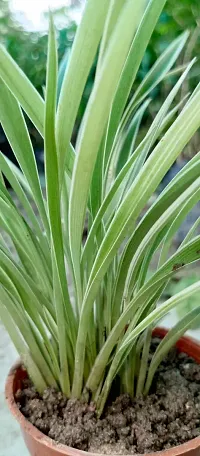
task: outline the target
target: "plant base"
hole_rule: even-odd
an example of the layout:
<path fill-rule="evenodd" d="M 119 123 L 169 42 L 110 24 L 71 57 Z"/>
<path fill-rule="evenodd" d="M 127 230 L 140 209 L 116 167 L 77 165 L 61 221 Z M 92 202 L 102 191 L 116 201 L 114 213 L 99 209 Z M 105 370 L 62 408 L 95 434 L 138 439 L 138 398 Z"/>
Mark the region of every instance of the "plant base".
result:
<path fill-rule="evenodd" d="M 86 422 L 85 443 L 82 442 L 82 448 L 103 453 L 120 454 L 147 453 L 179 444 L 199 434 L 198 423 L 200 400 L 200 367 L 192 362 L 185 356 L 180 354 L 177 358 L 172 354 L 167 366 L 162 366 L 159 373 L 160 380 L 155 385 L 157 389 L 145 400 L 139 399 L 132 405 L 127 397 L 122 395 L 106 412 L 107 417 L 103 421 L 105 426 L 100 426 L 98 434 L 93 431 L 93 442 L 92 439 L 86 448 L 87 429 L 93 430 L 100 425 L 94 417 L 94 410 L 88 410 L 87 407 L 71 401 L 67 412 L 65 403 L 65 422 L 67 421 L 66 431 L 64 435 L 63 423 L 57 418 L 54 423 L 60 424 L 51 428 L 52 436 L 59 440 L 60 431 L 60 439 L 68 436 L 67 442 L 74 445 L 73 435 L 81 437 L 80 431 L 72 421 L 76 421 L 75 412 Z M 12 405 L 8 397 L 9 405 L 20 420 L 26 443 L 32 455 L 42 456 L 65 455 L 73 455 L 81 452 L 62 445 L 58 445 L 35 428 L 26 420 L 17 408 L 14 398 Z M 184 453 L 184 448 L 190 449 L 191 444 L 193 448 L 200 446 L 200 437 L 177 447 L 167 450 L 166 454 L 176 455 Z M 19 367 L 12 376 L 12 392 L 21 389 L 26 373 Z M 27 415 L 31 413 L 31 401 L 39 401 L 37 405 L 47 406 L 48 401 L 46 395 L 46 402 L 33 397 L 28 399 L 23 396 L 25 411 Z M 33 452 L 32 446 L 43 444 L 41 452 Z M 190 344 L 189 356 L 192 342 L 184 337 L 180 342 Z M 33 421 L 37 419 L 32 414 L 28 417 Z M 6 391 L 8 393 L 10 378 L 9 376 Z M 199 345 L 195 344 L 196 350 L 200 353 Z M 54 409 L 58 408 L 56 404 L 54 395 Z M 200 453 L 198 449 L 198 453 L 190 453 L 196 455 Z M 94 434 L 98 435 L 95 441 Z M 79 407 L 82 407 L 81 414 Z M 186 367 L 190 364 L 190 368 Z"/>

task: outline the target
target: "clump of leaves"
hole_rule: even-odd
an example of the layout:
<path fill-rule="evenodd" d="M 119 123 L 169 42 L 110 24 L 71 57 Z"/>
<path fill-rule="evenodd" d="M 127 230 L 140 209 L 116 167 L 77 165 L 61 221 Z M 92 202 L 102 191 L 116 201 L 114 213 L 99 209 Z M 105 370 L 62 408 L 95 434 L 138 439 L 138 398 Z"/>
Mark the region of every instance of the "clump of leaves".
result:
<path fill-rule="evenodd" d="M 57 106 L 57 46 L 52 18 L 50 22 L 45 99 L 40 96 L 4 49 L 0 47 L 0 120 L 17 159 L 21 170 L 16 169 L 1 153 L 0 158 L 1 171 L 11 184 L 27 214 L 26 218 L 21 215 L 1 180 L 0 185 L 0 222 L 2 229 L 8 233 L 14 245 L 17 257 L 12 254 L 1 237 L 0 242 L 0 315 L 35 385 L 40 392 L 50 384 L 62 390 L 67 396 L 91 398 L 96 402 L 98 411 L 102 411 L 115 377 L 119 376 L 123 390 L 132 395 L 147 394 L 157 367 L 161 359 L 180 336 L 199 316 L 199 307 L 192 310 L 167 335 L 157 349 L 149 367 L 147 362 L 152 328 L 158 320 L 173 308 L 200 290 L 199 280 L 157 307 L 157 303 L 171 277 L 186 264 L 200 260 L 200 237 L 191 229 L 183 243 L 173 255 L 169 255 L 172 239 L 183 219 L 200 198 L 200 154 L 196 155 L 179 173 L 145 212 L 144 208 L 164 176 L 200 125 L 200 86 L 189 96 L 180 113 L 180 105 L 173 105 L 174 99 L 194 62 L 190 62 L 165 100 L 143 140 L 135 146 L 141 120 L 150 101 L 149 94 L 158 83 L 168 76 L 188 37 L 187 31 L 175 40 L 158 59 L 134 94 L 129 96 L 146 48 L 166 0 L 151 0 L 146 6 L 146 0 L 88 0 L 73 46 Z M 24 119 L 24 110 L 44 138 L 46 198 L 42 193 L 32 147 Z M 70 142 L 83 90 L 100 45 L 94 85 L 85 113 L 74 150 Z M 157 249 L 161 248 L 160 260 L 154 273 L 148 276 L 149 265 Z M 38 208 L 39 218 L 35 216 L 27 195 L 33 198 Z M 82 239 L 86 219 L 88 235 L 84 244 Z"/>

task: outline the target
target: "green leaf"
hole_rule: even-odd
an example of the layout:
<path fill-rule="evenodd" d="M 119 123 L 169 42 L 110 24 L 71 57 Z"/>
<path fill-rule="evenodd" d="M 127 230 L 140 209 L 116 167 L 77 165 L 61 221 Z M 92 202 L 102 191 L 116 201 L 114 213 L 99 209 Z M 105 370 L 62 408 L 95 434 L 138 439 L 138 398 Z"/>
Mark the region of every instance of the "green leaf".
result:
<path fill-rule="evenodd" d="M 37 235 L 40 240 L 40 244 L 47 258 L 47 257 L 49 253 L 47 250 L 48 246 L 47 241 L 43 234 L 36 215 L 33 211 L 32 207 L 26 195 L 15 174 L 12 170 L 12 166 L 10 161 L 1 153 L 0 154 L 0 168 L 3 173 L 9 182 L 12 188 L 15 192 L 25 210 L 30 221 L 37 234 Z M 21 172 L 18 169 L 19 173 L 18 174 Z"/>
<path fill-rule="evenodd" d="M 157 300 L 163 290 L 163 285 L 165 286 L 171 276 L 175 273 L 177 269 L 183 267 L 183 263 L 188 264 L 199 259 L 200 255 L 199 244 L 200 246 L 200 235 L 198 237 L 179 250 L 158 270 L 152 276 L 133 298 L 125 308 L 118 319 L 102 349 L 98 355 L 86 385 L 91 391 L 95 390 L 99 380 L 102 376 L 103 371 L 114 348 L 121 334 L 123 334 L 124 329 L 129 322 L 130 329 L 137 327 L 139 321 L 143 313 L 148 308 L 149 304 L 152 305 L 152 300 Z"/>
<path fill-rule="evenodd" d="M 15 246 L 17 252 L 22 263 L 24 267 L 34 278 L 41 288 L 41 290 L 45 290 L 48 296 L 50 286 L 48 277 L 46 273 L 43 261 L 44 261 L 41 255 L 39 256 L 36 248 L 33 242 L 29 231 L 26 225 L 23 220 L 19 215 L 14 207 L 7 201 L 3 200 L 3 198 L 0 198 L 0 224 L 3 228 L 10 236 Z"/>
<path fill-rule="evenodd" d="M 49 386 L 54 385 L 52 386 L 56 387 L 56 382 L 46 361 L 38 345 L 32 332 L 30 324 L 27 318 L 25 313 L 21 311 L 16 307 L 14 299 L 11 299 L 8 293 L 0 286 L 0 299 L 2 303 L 6 302 L 6 306 L 11 316 L 31 351 L 31 356 L 32 354 L 33 359 L 40 369 L 43 372 Z"/>
<path fill-rule="evenodd" d="M 198 153 L 174 178 L 168 185 L 145 215 L 137 227 L 129 241 L 123 253 L 116 278 L 116 282 L 113 299 L 116 306 L 119 306 L 123 295 L 125 283 L 128 275 L 128 271 L 132 262 L 132 259 L 142 241 L 154 224 L 169 206 L 186 190 L 198 176 L 200 163 Z"/>
<path fill-rule="evenodd" d="M 131 109 L 131 105 L 142 101 L 149 93 L 165 76 L 171 67 L 172 67 L 179 55 L 182 50 L 189 35 L 190 34 L 186 31 L 172 42 L 163 53 L 157 60 L 142 82 L 139 86 L 132 99 L 130 104 L 124 114 L 125 118 L 127 114 L 127 110 Z M 195 58 L 193 62 L 195 62 Z"/>
<path fill-rule="evenodd" d="M 144 344 L 143 347 L 141 360 L 139 373 L 137 381 L 137 384 L 136 397 L 139 397 L 143 392 L 144 385 L 146 377 L 146 374 L 148 367 L 149 353 L 152 336 L 152 328 L 150 325 L 145 332 Z"/>
<path fill-rule="evenodd" d="M 94 0 L 88 0 L 86 4 L 81 23 L 77 31 L 67 67 L 65 73 L 58 104 L 57 121 L 57 132 L 56 134 L 57 142 L 59 173 L 63 180 L 65 163 L 68 163 L 70 156 L 69 152 L 70 142 L 74 124 L 87 78 L 93 62 L 102 34 L 106 16 L 109 5 L 109 0 L 102 0 L 98 3 Z"/>
<path fill-rule="evenodd" d="M 167 255 L 170 249 L 171 244 L 173 237 L 176 233 L 181 225 L 181 224 L 185 219 L 187 215 L 190 211 L 197 203 L 200 199 L 200 189 L 198 189 L 186 202 L 172 223 L 168 231 L 164 240 L 164 241 L 160 255 L 159 264 L 161 265 L 166 261 Z"/>
<path fill-rule="evenodd" d="M 103 36 L 101 41 L 100 48 L 97 65 L 97 69 L 96 73 L 98 74 L 98 72 L 102 64 L 103 59 L 106 53 L 106 51 L 108 44 L 120 15 L 121 12 L 123 7 L 126 0 L 111 0 L 109 9 L 105 25 Z"/>
<path fill-rule="evenodd" d="M 160 142 L 156 147 L 146 162 L 137 178 L 134 182 L 115 215 L 107 231 L 95 260 L 87 286 L 84 298 L 77 340 L 76 351 L 74 386 L 75 395 L 80 394 L 84 361 L 83 354 L 83 347 L 85 346 L 86 336 L 87 319 L 91 309 L 102 279 L 119 247 L 124 239 L 129 233 L 130 228 L 136 220 L 142 208 L 156 188 L 165 174 L 194 133 L 200 124 L 200 113 L 199 109 L 200 101 L 200 92 L 197 93 L 190 102 L 174 123 L 169 129 Z"/>
<path fill-rule="evenodd" d="M 149 368 L 144 393 L 147 394 L 149 390 L 156 370 L 163 359 L 170 350 L 186 331 L 192 327 L 199 320 L 200 314 L 200 306 L 187 313 L 173 328 L 168 331 L 167 335 L 163 338 L 155 352 L 152 358 Z M 189 299 L 192 299 L 195 294 L 193 295 L 189 295 Z"/>
<path fill-rule="evenodd" d="M 117 212 L 108 230 L 100 248 L 93 267 L 90 280 L 88 284 L 88 290 L 93 279 L 97 282 L 96 274 L 100 274 L 101 267 L 105 272 L 106 264 L 110 263 L 121 242 L 127 233 L 130 226 L 139 214 L 140 211 L 161 180 L 164 175 L 200 124 L 200 117 L 198 114 L 198 107 L 200 103 L 200 94 L 193 98 L 187 108 L 180 115 L 164 136 L 160 142 L 156 147 L 144 165 L 140 173 L 127 194 Z"/>
<path fill-rule="evenodd" d="M 43 317 L 43 306 L 45 305 L 51 314 L 53 315 L 53 310 L 50 303 L 45 296 L 41 291 L 38 286 L 36 286 L 34 281 L 32 281 L 26 272 L 15 263 L 7 252 L 6 252 L 1 248 L 0 262 L 2 269 L 6 271 L 6 274 L 9 274 L 10 279 L 20 295 L 25 307 L 31 315 L 32 320 L 39 316 Z"/>
<path fill-rule="evenodd" d="M 120 119 L 122 115 L 132 87 L 149 41 L 156 24 L 166 2 L 166 0 L 151 0 L 148 4 L 144 15 L 136 34 L 131 46 L 128 58 L 127 60 L 122 74 L 120 80 L 113 104 L 109 125 L 106 154 L 105 159 L 105 165 L 107 162 L 115 134 L 117 130 Z"/>
<path fill-rule="evenodd" d="M 9 89 L 15 97 L 42 136 L 44 136 L 44 101 L 37 91 L 26 76 L 8 53 L 3 46 L 0 45 L 0 76 Z M 72 146 L 70 143 L 68 151 L 67 171 L 70 177 L 72 172 L 74 161 L 74 151 Z"/>
<path fill-rule="evenodd" d="M 42 98 L 26 76 L 21 70 L 11 57 L 3 46 L 0 46 L 0 76 L 21 105 L 40 133 L 43 135 L 44 111 L 44 102 Z"/>
<path fill-rule="evenodd" d="M 128 159 L 132 154 L 134 150 L 135 144 L 139 130 L 142 119 L 143 116 L 151 100 L 147 99 L 136 112 L 130 124 L 120 139 L 120 152 L 119 157 L 117 163 L 116 174 L 118 174 L 126 163 Z"/>
<path fill-rule="evenodd" d="M 47 203 L 48 207 L 52 240 L 52 260 L 53 278 L 54 300 L 56 310 L 59 342 L 59 349 L 61 372 L 61 380 L 62 390 L 69 398 L 70 392 L 69 373 L 68 368 L 65 321 L 65 309 L 67 314 L 68 330 L 72 332 L 69 324 L 74 324 L 74 317 L 68 292 L 64 258 L 63 238 L 62 235 L 61 216 L 59 183 L 58 162 L 55 133 L 56 104 L 57 96 L 57 50 L 55 32 L 52 18 L 50 15 L 48 56 L 47 65 L 46 97 L 45 108 L 45 171 L 47 195 Z"/>
<path fill-rule="evenodd" d="M 181 303 L 184 299 L 200 291 L 200 280 L 194 284 L 167 301 L 149 314 L 132 332 L 127 338 L 126 336 L 124 341 L 113 360 L 106 380 L 104 384 L 99 402 L 99 411 L 101 412 L 106 400 L 109 391 L 111 386 L 112 381 L 118 370 L 119 364 L 124 352 L 127 348 L 131 349 L 133 342 L 139 334 L 152 324 L 154 323 L 162 317 L 177 305 Z"/>
<path fill-rule="evenodd" d="M 22 337 L 16 327 L 16 325 L 12 319 L 5 305 L 4 305 L 0 299 L 0 316 L 3 323 L 10 337 L 18 352 L 23 363 L 27 369 L 31 378 L 39 393 L 42 394 L 46 388 L 47 384 L 42 376 L 41 371 L 38 367 L 33 360 L 29 351 L 25 343 L 24 342 Z"/>
<path fill-rule="evenodd" d="M 2 81 L 0 81 L 0 99 L 1 103 L 0 118 L 1 123 L 18 162 L 29 184 L 42 219 L 48 238 L 49 230 L 48 220 L 47 218 L 44 200 L 42 194 L 38 173 L 34 153 L 27 128 L 18 102 Z"/>
<path fill-rule="evenodd" d="M 188 213 L 188 206 L 191 207 L 192 203 L 199 199 L 199 190 L 198 188 L 200 181 L 197 180 L 184 192 L 178 197 L 172 205 L 168 207 L 168 208 L 157 221 L 148 232 L 141 242 L 135 254 L 129 271 L 129 275 L 125 289 L 124 293 L 129 296 L 134 286 L 137 275 L 138 270 L 142 260 L 148 248 L 155 240 L 155 244 L 153 244 L 153 251 L 155 251 L 159 245 L 165 235 L 168 236 L 168 233 L 171 233 L 171 225 L 173 230 L 178 229 L 180 218 L 175 225 L 174 227 L 173 223 L 173 219 L 177 220 L 178 215 L 185 207 L 185 212 Z M 165 258 L 163 256 L 163 262 L 164 262 Z M 164 263 L 161 263 L 158 265 L 162 265 Z M 188 200 L 189 198 L 189 203 L 187 204 Z M 151 251 L 151 256 L 153 253 Z"/>
<path fill-rule="evenodd" d="M 104 215 L 107 209 L 111 207 L 116 208 L 117 204 L 117 198 L 123 194 L 123 189 L 127 184 L 127 180 L 131 183 L 137 174 L 136 169 L 141 167 L 141 164 L 145 158 L 154 142 L 162 131 L 162 125 L 164 128 L 166 122 L 165 117 L 168 110 L 172 102 L 194 62 L 192 61 L 168 96 L 153 122 L 149 131 L 144 139 L 134 152 L 133 154 L 125 164 L 115 180 L 108 194 L 104 200 L 94 221 L 87 239 L 82 256 L 82 264 L 87 254 L 87 251 L 92 250 L 91 245 L 95 244 L 93 239 Z M 137 165 L 135 162 L 136 158 L 138 160 Z M 142 106 L 138 112 L 140 113 Z M 144 107 L 147 105 L 144 102 Z"/>
<path fill-rule="evenodd" d="M 90 186 L 95 163 L 110 110 L 112 101 L 117 87 L 119 77 L 126 59 L 133 36 L 141 17 L 144 7 L 145 0 L 134 2 L 130 0 L 125 4 L 114 32 L 105 57 L 104 62 L 98 77 L 95 82 L 94 86 L 84 117 L 81 130 L 77 141 L 75 166 L 72 181 L 70 197 L 69 214 L 69 226 L 70 242 L 74 268 L 76 272 L 78 294 L 81 295 L 80 291 L 81 287 L 79 274 L 82 236 L 83 227 Z M 118 42 L 118 54 L 115 53 L 116 42 Z"/>
<path fill-rule="evenodd" d="M 192 240 L 193 237 L 196 231 L 200 224 L 200 216 L 194 223 L 192 227 L 191 227 L 184 240 L 182 241 L 181 246 L 183 246 L 191 240 Z"/>
<path fill-rule="evenodd" d="M 107 180 L 105 177 L 105 186 L 109 188 L 111 185 L 111 191 L 107 195 L 109 200 L 111 199 L 109 206 L 106 211 L 104 218 L 106 225 L 109 225 L 111 219 L 122 200 L 126 191 L 126 188 L 130 186 L 128 181 L 134 180 L 135 170 L 138 161 L 143 153 L 143 151 L 148 149 L 148 144 L 150 148 L 150 139 L 146 137 L 134 151 L 134 147 L 138 132 L 141 120 L 145 110 L 149 104 L 149 100 L 146 100 L 137 111 L 130 124 L 124 133 L 122 130 L 112 155 L 112 160 Z M 102 206 L 100 209 L 101 213 L 106 202 L 107 196 L 103 202 Z M 119 174 L 119 180 L 115 178 L 116 174 Z M 129 170 L 127 167 L 128 163 L 130 166 Z M 122 175 L 120 172 L 123 168 Z M 113 197 L 114 192 L 117 194 Z M 120 187 L 118 185 L 121 181 Z M 118 186 L 120 190 L 117 191 Z M 118 163 L 117 160 L 119 155 Z"/>
<path fill-rule="evenodd" d="M 185 32 L 179 37 L 172 42 L 172 43 L 157 60 L 140 85 L 137 90 L 132 97 L 122 117 L 121 121 L 121 125 L 125 125 L 134 109 L 148 96 L 151 90 L 158 85 L 165 76 L 169 68 L 173 65 L 182 49 L 188 36 L 188 32 Z M 189 66 L 191 67 L 195 63 L 195 58 Z M 186 68 L 186 72 L 183 73 L 185 78 L 188 71 Z M 108 144 L 109 142 L 109 131 L 108 133 Z M 109 155 L 108 165 L 110 160 L 110 156 Z M 112 155 L 112 148 L 111 150 L 110 155 Z"/>
<path fill-rule="evenodd" d="M 65 73 L 68 63 L 71 51 L 71 48 L 67 48 L 65 53 L 60 63 L 58 73 L 58 79 L 57 96 L 57 100 L 58 102 L 59 98 L 62 86 Z"/>

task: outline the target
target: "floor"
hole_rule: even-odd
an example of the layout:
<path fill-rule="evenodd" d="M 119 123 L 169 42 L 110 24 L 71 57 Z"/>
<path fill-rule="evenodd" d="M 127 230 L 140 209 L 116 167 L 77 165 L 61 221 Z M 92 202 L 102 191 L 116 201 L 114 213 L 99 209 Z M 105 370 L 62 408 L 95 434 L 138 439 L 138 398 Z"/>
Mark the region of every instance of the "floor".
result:
<path fill-rule="evenodd" d="M 16 421 L 12 417 L 5 403 L 4 395 L 4 391 L 5 379 L 9 370 L 11 366 L 17 358 L 17 354 L 5 330 L 0 321 L 0 456 L 28 456 L 29 454 L 25 446 L 21 436 L 19 427 Z"/>
<path fill-rule="evenodd" d="M 0 456 L 28 456 L 29 454 L 27 450 L 21 437 L 20 431 L 18 425 L 11 415 L 5 403 L 4 396 L 4 389 L 5 379 L 10 368 L 10 367 L 17 358 L 17 354 L 8 336 L 0 322 Z M 175 313 L 171 313 L 161 324 L 166 327 L 170 327 L 176 322 L 177 318 Z M 195 331 L 190 331 L 191 336 L 199 340 L 200 340 L 200 329 Z"/>

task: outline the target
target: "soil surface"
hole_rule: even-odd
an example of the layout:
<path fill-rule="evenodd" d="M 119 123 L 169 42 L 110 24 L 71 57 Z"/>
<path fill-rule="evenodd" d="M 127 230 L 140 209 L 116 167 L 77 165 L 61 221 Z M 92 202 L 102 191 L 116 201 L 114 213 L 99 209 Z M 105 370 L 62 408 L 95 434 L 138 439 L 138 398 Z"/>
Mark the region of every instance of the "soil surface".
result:
<path fill-rule="evenodd" d="M 183 353 L 178 353 L 175 348 L 162 363 L 159 368 L 151 392 L 147 398 L 139 398 L 133 401 L 128 395 L 122 395 L 116 398 L 114 402 L 106 407 L 104 415 L 101 420 L 96 417 L 94 404 L 89 405 L 73 399 L 67 400 L 61 393 L 51 389 L 46 390 L 42 398 L 37 393 L 28 380 L 23 391 L 18 391 L 16 397 L 20 410 L 28 419 L 32 423 L 45 434 L 59 442 L 83 450 L 108 454 L 125 454 L 146 453 L 166 449 L 180 444 L 200 435 L 200 365 Z M 154 348 L 160 341 L 154 339 Z"/>

